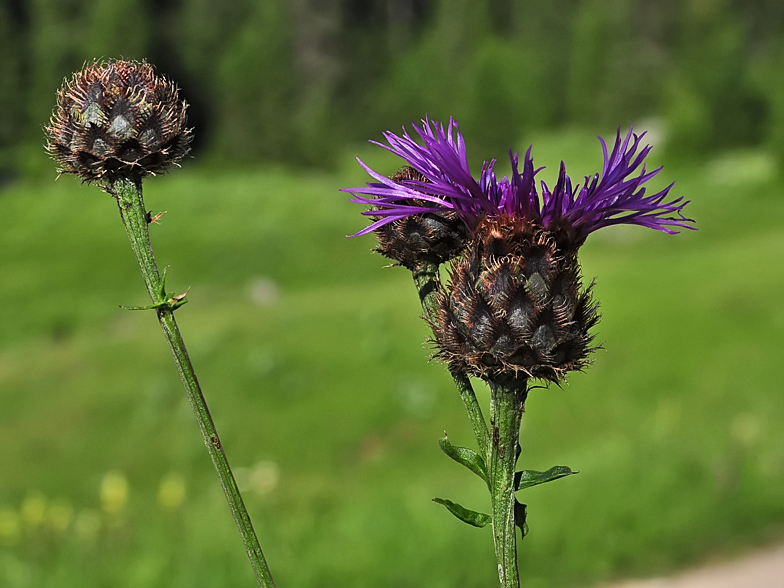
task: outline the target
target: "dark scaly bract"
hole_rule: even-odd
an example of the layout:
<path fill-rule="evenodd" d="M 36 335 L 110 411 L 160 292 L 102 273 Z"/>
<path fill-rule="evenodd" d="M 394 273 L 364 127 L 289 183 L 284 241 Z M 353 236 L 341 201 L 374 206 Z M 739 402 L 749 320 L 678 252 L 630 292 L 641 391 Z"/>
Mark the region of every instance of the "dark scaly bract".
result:
<path fill-rule="evenodd" d="M 477 226 L 470 251 L 455 262 L 451 269 L 449 287 L 438 295 L 438 313 L 434 328 L 439 357 L 460 371 L 487 379 L 497 379 L 507 376 L 534 377 L 557 382 L 569 371 L 583 368 L 593 348 L 590 328 L 598 322 L 599 315 L 588 288 L 582 287 L 576 251 L 560 251 L 553 235 L 540 226 L 529 221 L 502 216 L 497 218 L 486 218 Z"/>

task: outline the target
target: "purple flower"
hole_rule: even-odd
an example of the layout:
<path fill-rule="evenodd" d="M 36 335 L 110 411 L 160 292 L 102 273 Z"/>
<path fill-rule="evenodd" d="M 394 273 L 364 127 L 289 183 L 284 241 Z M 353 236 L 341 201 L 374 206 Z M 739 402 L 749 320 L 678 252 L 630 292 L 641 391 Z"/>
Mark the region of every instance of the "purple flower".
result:
<path fill-rule="evenodd" d="M 631 130 L 622 140 L 619 128 L 612 152 L 608 153 L 607 144 L 600 138 L 604 154 L 604 166 L 601 174 L 586 177 L 583 185 L 573 185 L 562 161 L 554 190 L 541 181 L 541 199 L 536 191 L 535 176 L 540 170 L 535 169 L 529 148 L 520 167 L 518 154 L 509 151 L 512 174 L 499 180 L 494 173 L 495 160 L 485 162 L 478 182 L 470 173 L 463 138 L 455 121 L 451 118 L 447 126 L 425 118 L 421 126 L 413 125 L 423 144 L 415 142 L 404 129 L 402 138 L 390 132 L 383 133 L 388 145 L 376 143 L 400 157 L 425 177 L 428 181 L 406 180 L 395 182 L 375 172 L 358 159 L 360 164 L 376 181 L 364 187 L 342 190 L 353 195 L 352 201 L 373 207 L 362 214 L 374 217 L 375 221 L 355 235 L 367 234 L 384 225 L 412 215 L 447 210 L 456 212 L 472 231 L 483 218 L 505 216 L 533 221 L 552 231 L 565 232 L 573 244 L 579 246 L 592 231 L 614 224 L 636 224 L 672 234 L 675 228 L 694 229 L 692 220 L 682 216 L 682 210 L 689 203 L 682 198 L 666 201 L 673 184 L 648 197 L 643 184 L 659 173 L 661 167 L 649 172 L 643 162 L 652 147 L 639 147 L 644 134 L 636 135 Z"/>

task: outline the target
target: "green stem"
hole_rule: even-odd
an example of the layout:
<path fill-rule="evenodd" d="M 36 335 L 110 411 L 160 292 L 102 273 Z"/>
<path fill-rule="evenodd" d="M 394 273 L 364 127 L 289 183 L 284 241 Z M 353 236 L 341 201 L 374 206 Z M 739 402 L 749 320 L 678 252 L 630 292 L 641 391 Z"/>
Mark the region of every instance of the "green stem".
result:
<path fill-rule="evenodd" d="M 172 352 L 178 372 L 180 376 L 209 453 L 216 470 L 249 558 L 258 583 L 263 588 L 274 588 L 274 583 L 218 435 L 173 314 L 173 306 L 168 304 L 163 282 L 154 257 L 148 230 L 148 219 L 143 200 L 140 180 L 121 179 L 111 184 L 110 191 L 117 200 L 121 217 L 135 254 L 150 297 L 156 308 L 158 318 Z"/>
<path fill-rule="evenodd" d="M 456 370 L 450 370 L 450 371 L 470 420 L 477 444 L 481 451 L 483 458 L 487 461 L 489 457 L 490 443 L 490 434 L 480 406 L 468 376 L 461 372 Z"/>
<path fill-rule="evenodd" d="M 432 324 L 436 318 L 438 309 L 437 300 L 437 295 L 442 287 L 441 285 L 438 264 L 432 263 L 422 263 L 411 270 L 412 274 L 420 299 L 423 308 L 425 320 Z"/>
<path fill-rule="evenodd" d="M 470 381 L 467 375 L 457 370 L 449 369 L 469 417 L 476 440 L 484 458 L 488 460 L 490 447 L 489 432 L 483 414 Z M 436 321 L 438 308 L 437 301 L 437 295 L 442 287 L 439 274 L 438 265 L 433 263 L 424 263 L 412 269 L 412 274 L 420 299 L 424 313 L 425 320 L 432 325 Z"/>
<path fill-rule="evenodd" d="M 505 384 L 490 382 L 491 394 L 491 417 L 492 439 L 488 471 L 491 490 L 493 535 L 500 582 L 503 588 L 519 588 L 520 584 L 517 560 L 515 512 L 515 495 L 514 480 L 521 421 L 527 391 L 526 380 L 516 380 Z"/>

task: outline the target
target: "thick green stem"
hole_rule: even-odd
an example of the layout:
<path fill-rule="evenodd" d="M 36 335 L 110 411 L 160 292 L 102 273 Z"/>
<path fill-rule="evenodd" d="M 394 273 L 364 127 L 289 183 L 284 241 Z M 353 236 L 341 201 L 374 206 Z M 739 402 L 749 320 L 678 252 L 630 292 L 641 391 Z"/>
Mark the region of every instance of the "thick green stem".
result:
<path fill-rule="evenodd" d="M 523 378 L 506 380 L 503 384 L 491 381 L 491 434 L 488 428 L 470 381 L 466 374 L 456 370 L 450 370 L 468 414 L 478 444 L 487 464 L 491 491 L 493 536 L 498 566 L 499 579 L 503 588 L 519 588 L 520 584 L 517 560 L 515 508 L 516 504 L 514 482 L 521 421 L 527 392 L 527 380 Z M 442 288 L 437 264 L 423 264 L 411 270 L 421 301 L 425 318 L 432 326 L 437 318 L 437 294 Z"/>
<path fill-rule="evenodd" d="M 491 394 L 491 419 L 492 439 L 488 469 L 492 499 L 492 522 L 494 542 L 500 582 L 503 588 L 519 588 L 520 584 L 517 560 L 515 510 L 515 495 L 514 480 L 521 421 L 527 390 L 525 381 L 517 380 L 505 385 L 490 382 Z"/>
<path fill-rule="evenodd" d="M 167 298 L 151 245 L 148 228 L 148 217 L 144 205 L 140 180 L 121 179 L 111 184 L 111 192 L 116 198 L 122 219 L 135 254 L 150 297 L 156 309 L 158 318 L 172 352 L 177 368 L 209 453 L 216 470 L 245 547 L 258 583 L 262 588 L 274 588 L 274 583 L 218 435 L 174 317 L 172 304 L 167 304 Z"/>
<path fill-rule="evenodd" d="M 466 374 L 456 370 L 449 370 L 452 376 L 469 417 L 477 443 L 486 461 L 489 457 L 489 451 L 490 447 L 489 432 L 479 404 L 470 381 Z M 411 270 L 419 295 L 426 321 L 432 325 L 436 321 L 438 308 L 437 303 L 437 294 L 442 287 L 439 274 L 438 265 L 433 263 L 424 263 Z"/>

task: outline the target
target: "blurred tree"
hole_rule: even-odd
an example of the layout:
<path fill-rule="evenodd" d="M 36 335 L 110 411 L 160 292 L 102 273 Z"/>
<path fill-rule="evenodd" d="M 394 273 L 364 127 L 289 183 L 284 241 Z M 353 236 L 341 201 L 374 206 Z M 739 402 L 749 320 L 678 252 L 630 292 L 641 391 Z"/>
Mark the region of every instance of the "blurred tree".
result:
<path fill-rule="evenodd" d="M 546 109 L 547 96 L 542 92 L 544 72 L 534 50 L 525 44 L 512 42 L 496 37 L 489 37 L 481 43 L 467 68 L 465 96 L 460 117 L 463 132 L 468 136 L 475 151 L 472 155 L 484 161 L 496 156 L 505 167 L 507 150 L 512 147 L 518 150 L 524 147 L 519 143 L 525 132 L 537 126 L 543 126 L 541 119 L 547 116 Z"/>
<path fill-rule="evenodd" d="M 379 135 L 379 116 L 396 126 L 403 123 L 390 117 L 384 118 L 390 108 L 385 96 L 389 69 L 413 47 L 430 20 L 429 8 L 431 3 L 426 0 L 344 0 L 341 33 L 339 37 L 339 56 L 342 66 L 335 107 L 341 120 L 350 120 L 350 125 L 338 124 L 344 138 L 356 140 Z"/>
<path fill-rule="evenodd" d="M 654 110 L 663 85 L 662 69 L 667 66 L 663 57 L 666 53 L 666 47 L 660 40 L 668 25 L 668 14 L 672 13 L 671 1 L 667 0 L 650 1 L 646 0 L 586 0 L 579 3 L 574 18 L 571 39 L 571 54 L 567 79 L 568 119 L 574 122 L 609 127 L 620 125 L 625 126 L 644 116 L 650 116 Z"/>
<path fill-rule="evenodd" d="M 218 62 L 212 97 L 215 119 L 215 148 L 222 158 L 240 162 L 256 161 L 263 158 L 280 160 L 292 157 L 294 144 L 292 133 L 292 63 L 290 29 L 285 1 L 281 0 L 268 0 L 255 5 L 240 29 L 226 39 L 226 47 Z"/>
<path fill-rule="evenodd" d="M 80 50 L 81 35 L 75 34 L 82 29 L 82 5 L 76 0 L 31 0 L 28 6 L 29 24 L 26 67 L 27 73 L 24 96 L 26 115 L 25 131 L 20 135 L 20 146 L 26 147 L 18 165 L 27 171 L 38 171 L 42 169 L 51 169 L 51 164 L 40 154 L 40 147 L 43 141 L 42 129 L 50 117 L 54 102 L 54 97 L 64 78 L 80 67 L 85 58 Z"/>
<path fill-rule="evenodd" d="M 28 170 L 45 164 L 40 155 L 41 133 L 61 81 L 86 61 L 101 57 L 146 58 L 181 85 L 198 141 L 220 158 L 249 163 L 270 158 L 302 165 L 329 166 L 339 150 L 334 146 L 375 136 L 427 115 L 436 119 L 457 118 L 471 140 L 473 161 L 499 156 L 532 130 L 577 123 L 602 127 L 599 131 L 660 115 L 669 130 L 672 155 L 702 155 L 705 150 L 763 143 L 778 145 L 784 118 L 784 82 L 778 65 L 784 43 L 784 3 L 779 0 L 403 0 L 234 0 L 223 3 L 201 0 L 1 0 L 0 5 L 0 106 L 10 115 L 0 122 L 0 165 L 12 164 Z"/>
<path fill-rule="evenodd" d="M 784 3 L 779 0 L 732 0 L 728 10 L 741 22 L 747 30 L 751 50 L 765 52 L 770 49 L 776 50 L 777 40 L 784 32 Z"/>
<path fill-rule="evenodd" d="M 294 96 L 294 108 L 291 131 L 296 145 L 296 155 L 302 161 L 312 165 L 327 166 L 334 160 L 335 152 L 333 145 L 340 140 L 341 125 L 337 121 L 333 107 L 342 71 L 342 61 L 339 52 L 339 41 L 342 25 L 341 3 L 337 0 L 290 0 L 289 4 L 292 40 L 290 44 L 292 57 L 290 73 Z"/>
<path fill-rule="evenodd" d="M 532 79 L 528 94 L 533 96 L 525 116 L 525 124 L 527 128 L 545 128 L 566 123 L 568 114 L 567 92 L 566 84 L 572 50 L 567 40 L 571 38 L 573 19 L 578 6 L 577 0 L 514 0 L 510 21 L 513 25 L 510 38 L 526 46 L 540 73 L 538 86 Z"/>
<path fill-rule="evenodd" d="M 565 120 L 565 90 L 564 83 L 569 55 L 569 48 L 563 41 L 569 31 L 570 14 L 574 11 L 574 0 L 504 0 L 489 6 L 490 34 L 482 38 L 473 56 L 469 67 L 464 128 L 485 159 L 493 155 L 504 161 L 506 151 L 511 146 L 522 150 L 525 146 L 525 135 L 532 130 L 546 128 Z"/>
<path fill-rule="evenodd" d="M 15 165 L 12 148 L 17 144 L 24 125 L 25 116 L 22 71 L 25 37 L 20 33 L 23 15 L 14 12 L 10 2 L 2 2 L 0 6 L 0 81 L 0 112 L 4 113 L 0 121 L 0 183 L 2 183 L 4 173 L 9 173 Z"/>
<path fill-rule="evenodd" d="M 404 122 L 418 120 L 426 115 L 436 119 L 443 119 L 453 116 L 462 122 L 469 113 L 468 98 L 472 91 L 471 66 L 481 41 L 490 33 L 489 0 L 439 0 L 435 6 L 432 25 L 424 30 L 416 43 L 391 63 L 388 77 L 381 85 L 376 106 L 377 118 L 390 126 L 397 126 Z"/>
<path fill-rule="evenodd" d="M 388 52 L 392 55 L 398 54 L 408 48 L 413 42 L 418 28 L 418 24 L 425 16 L 425 3 L 421 0 L 384 0 L 384 5 L 386 16 L 386 36 Z"/>
<path fill-rule="evenodd" d="M 613 68 L 618 62 L 619 55 L 628 45 L 628 36 L 630 32 L 628 27 L 629 3 L 618 0 L 585 0 L 580 3 L 573 22 L 573 29 L 571 37 L 571 53 L 566 90 L 568 98 L 568 113 L 572 120 L 588 121 L 597 117 L 604 124 L 613 117 L 618 116 L 618 112 L 609 112 L 615 104 Z"/>
<path fill-rule="evenodd" d="M 251 15 L 253 8 L 248 1 L 237 1 L 219 4 L 211 0 L 181 0 L 175 18 L 170 19 L 171 27 L 169 31 L 172 47 L 176 49 L 177 56 L 194 78 L 205 79 L 212 79 L 227 48 Z"/>
<path fill-rule="evenodd" d="M 225 102 L 224 91 L 218 83 L 220 69 L 230 48 L 236 51 L 237 39 L 253 11 L 253 3 L 247 0 L 240 0 L 224 3 L 217 3 L 211 0 L 181 0 L 161 24 L 155 61 L 171 62 L 172 69 L 178 66 L 177 78 L 190 105 L 188 116 L 191 124 L 197 127 L 194 145 L 195 152 L 202 143 L 215 148 L 219 134 L 215 125 L 219 105 Z"/>
<path fill-rule="evenodd" d="M 86 60 L 104 58 L 120 58 L 138 60 L 148 57 L 149 51 L 151 28 L 145 0 L 92 0 L 85 4 L 86 41 L 80 48 Z"/>
<path fill-rule="evenodd" d="M 784 69 L 781 65 L 784 61 L 784 39 L 780 39 L 767 50 L 755 65 L 753 75 L 759 87 L 768 99 L 769 111 L 765 126 L 765 142 L 772 151 L 780 168 L 784 169 Z"/>
<path fill-rule="evenodd" d="M 764 97 L 750 75 L 750 59 L 747 33 L 748 25 L 743 23 L 731 9 L 728 0 L 692 0 L 683 6 L 680 20 L 680 33 L 665 105 L 665 111 L 670 127 L 672 149 L 685 155 L 703 152 L 708 147 L 715 149 L 758 143 L 763 139 L 767 105 Z"/>

